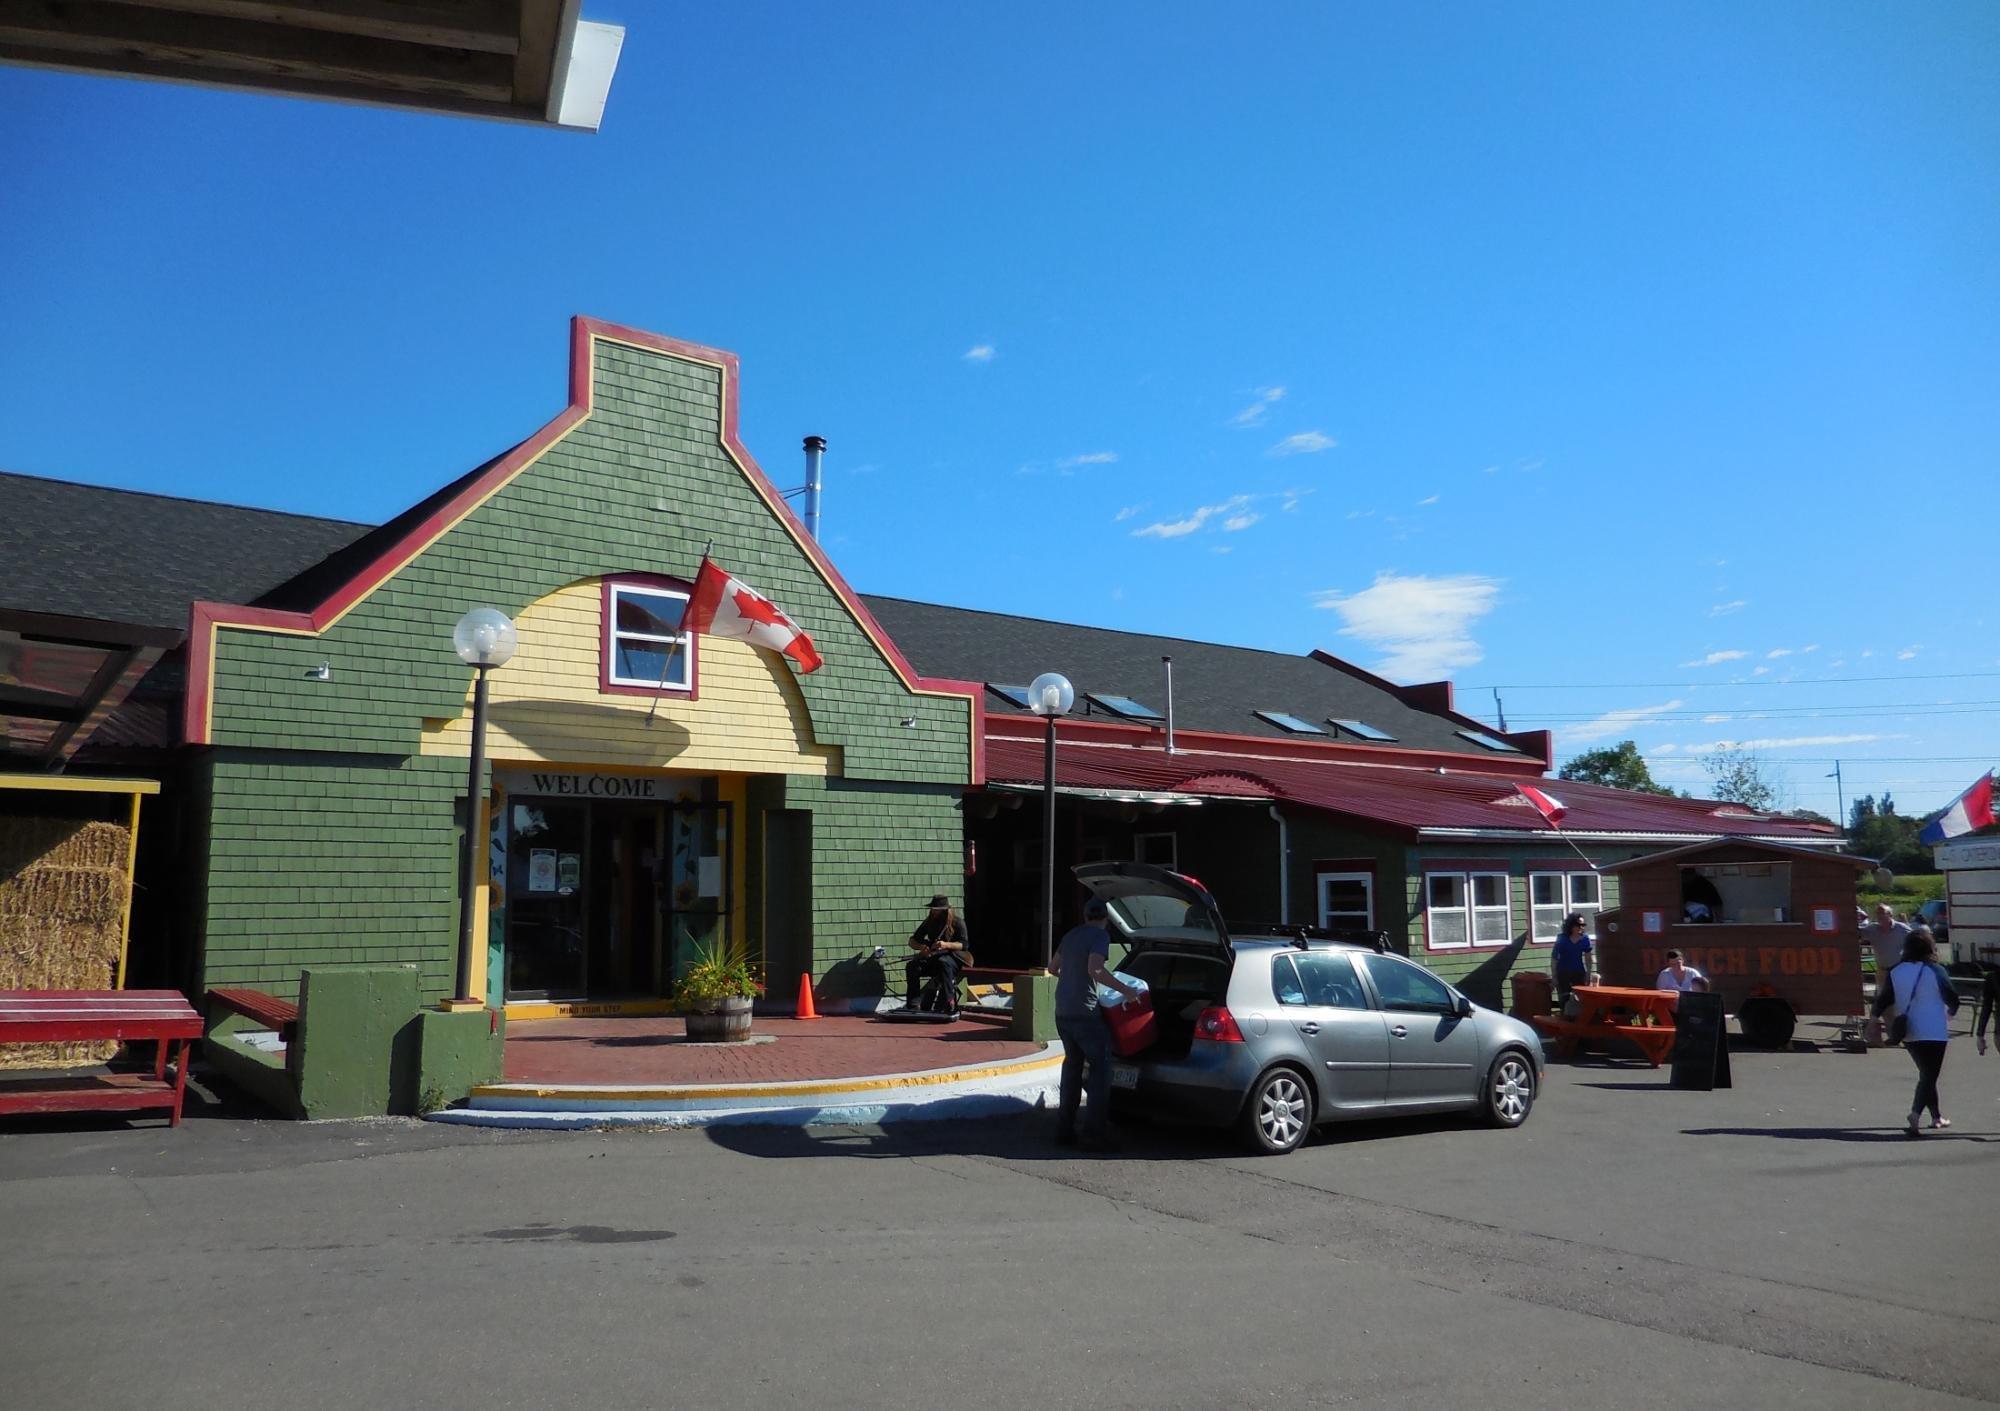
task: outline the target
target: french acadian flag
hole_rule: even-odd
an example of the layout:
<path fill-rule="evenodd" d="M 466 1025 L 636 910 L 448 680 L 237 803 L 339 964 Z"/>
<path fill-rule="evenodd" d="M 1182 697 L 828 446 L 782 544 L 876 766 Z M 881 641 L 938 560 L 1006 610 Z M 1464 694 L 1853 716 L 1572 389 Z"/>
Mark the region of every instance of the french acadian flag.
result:
<path fill-rule="evenodd" d="M 1926 845 L 1935 845 L 1950 839 L 1991 826 L 1995 823 L 1994 800 L 1994 778 L 1989 772 L 1964 791 L 1941 815 L 1931 821 L 1919 834 L 1919 842 Z"/>
<path fill-rule="evenodd" d="M 1567 810 L 1565 805 L 1558 798 L 1541 790 L 1526 785 L 1517 785 L 1519 792 L 1545 819 L 1553 827 L 1558 827 Z"/>
<path fill-rule="evenodd" d="M 685 619 L 685 629 L 721 637 L 738 639 L 790 656 L 799 666 L 802 674 L 809 674 L 824 664 L 809 635 L 765 597 L 704 556 Z"/>

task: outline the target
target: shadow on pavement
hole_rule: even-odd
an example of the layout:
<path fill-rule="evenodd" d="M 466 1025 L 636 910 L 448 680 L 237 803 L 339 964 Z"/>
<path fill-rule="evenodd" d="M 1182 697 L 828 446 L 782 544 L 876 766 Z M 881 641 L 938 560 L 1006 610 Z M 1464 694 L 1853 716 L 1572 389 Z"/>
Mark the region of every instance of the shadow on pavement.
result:
<path fill-rule="evenodd" d="M 2000 1143 L 2000 1136 L 1925 1129 L 1919 1137 L 1911 1137 L 1901 1125 L 1886 1127 L 1850 1128 L 1826 1127 L 1784 1127 L 1780 1128 L 1722 1127 L 1683 1129 L 1683 1136 L 1742 1136 L 1805 1141 L 1827 1141 L 1911 1144 L 1959 1141 L 1978 1143 Z"/>

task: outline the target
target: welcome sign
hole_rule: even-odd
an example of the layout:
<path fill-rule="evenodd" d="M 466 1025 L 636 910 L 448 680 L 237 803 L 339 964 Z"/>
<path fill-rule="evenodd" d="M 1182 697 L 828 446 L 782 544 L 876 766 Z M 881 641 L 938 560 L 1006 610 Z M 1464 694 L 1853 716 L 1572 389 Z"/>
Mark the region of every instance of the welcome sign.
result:
<path fill-rule="evenodd" d="M 541 797 L 634 802 L 691 802 L 699 799 L 700 780 L 657 775 L 639 775 L 550 770 L 511 770 L 500 774 L 497 778 L 510 797 Z"/>

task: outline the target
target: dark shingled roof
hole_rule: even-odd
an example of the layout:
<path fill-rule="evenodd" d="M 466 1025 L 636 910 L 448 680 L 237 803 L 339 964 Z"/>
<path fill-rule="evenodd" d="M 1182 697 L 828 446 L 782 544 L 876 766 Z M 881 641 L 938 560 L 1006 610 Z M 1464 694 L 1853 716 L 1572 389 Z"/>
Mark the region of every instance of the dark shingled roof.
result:
<path fill-rule="evenodd" d="M 1075 685 L 1081 712 L 1084 692 L 1125 695 L 1159 712 L 1165 707 L 1163 655 L 1174 659 L 1175 728 L 1265 737 L 1367 744 L 1325 725 L 1328 719 L 1357 719 L 1396 738 L 1380 747 L 1449 751 L 1487 762 L 1523 756 L 1481 749 L 1455 733 L 1463 723 L 1405 703 L 1385 684 L 1378 685 L 1310 657 L 1185 639 L 1057 623 L 1032 618 L 865 595 L 867 605 L 916 668 L 927 675 L 1022 687 L 1043 671 L 1061 672 Z M 1325 737 L 1293 734 L 1255 715 L 1258 710 L 1287 713 L 1329 729 Z M 1024 714 L 989 690 L 985 705 L 996 714 Z"/>
<path fill-rule="evenodd" d="M 186 630 L 191 602 L 201 600 L 246 603 L 367 532 L 367 525 L 0 472 L 0 607 L 150 627 Z"/>

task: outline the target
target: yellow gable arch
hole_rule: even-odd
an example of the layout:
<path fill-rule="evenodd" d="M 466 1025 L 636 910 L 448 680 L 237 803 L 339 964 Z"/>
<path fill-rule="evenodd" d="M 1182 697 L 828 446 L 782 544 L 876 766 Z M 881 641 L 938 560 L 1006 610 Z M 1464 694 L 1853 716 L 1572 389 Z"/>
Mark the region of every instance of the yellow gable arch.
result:
<path fill-rule="evenodd" d="M 605 690 L 599 670 L 604 647 L 603 580 L 593 578 L 572 584 L 531 604 L 515 618 L 520 643 L 512 661 L 490 674 L 486 749 L 495 762 L 538 762 L 727 773 L 839 774 L 839 749 L 815 744 L 808 707 L 784 659 L 739 641 L 703 636 L 697 638 L 695 695 Z M 422 753 L 464 757 L 469 750 L 470 686 L 456 718 L 425 721 Z"/>

